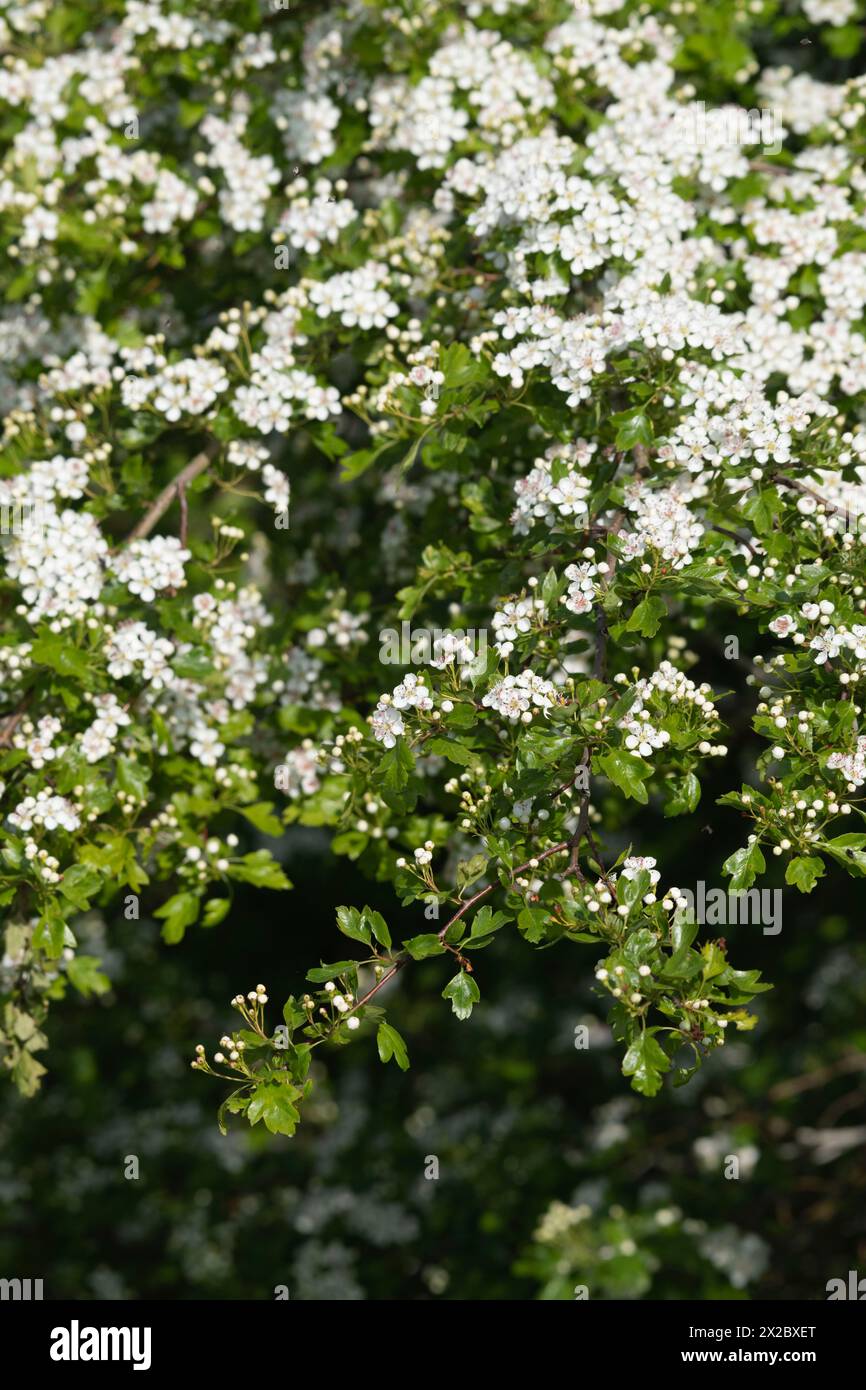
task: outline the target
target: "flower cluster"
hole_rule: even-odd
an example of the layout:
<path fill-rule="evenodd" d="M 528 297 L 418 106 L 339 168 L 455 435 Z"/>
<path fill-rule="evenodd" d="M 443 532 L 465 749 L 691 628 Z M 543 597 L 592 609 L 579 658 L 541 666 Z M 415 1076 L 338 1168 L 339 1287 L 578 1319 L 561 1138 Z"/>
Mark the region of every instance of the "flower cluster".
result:
<path fill-rule="evenodd" d="M 10 822 L 23 831 L 31 831 L 35 825 L 50 831 L 61 829 L 72 833 L 81 826 L 80 807 L 66 798 L 43 789 L 37 795 L 24 798 L 9 815 Z"/>
<path fill-rule="evenodd" d="M 686 497 L 694 494 L 694 488 L 685 489 L 674 487 L 653 490 L 640 482 L 627 489 L 625 505 L 632 514 L 634 530 L 624 533 L 621 542 L 624 556 L 628 559 L 644 557 L 648 550 L 655 552 L 675 568 L 682 568 L 688 564 L 693 553 L 701 543 L 704 527 L 687 505 Z"/>
<path fill-rule="evenodd" d="M 531 473 L 515 482 L 514 489 L 516 504 L 511 518 L 517 535 L 526 534 L 539 519 L 549 526 L 560 524 L 560 518 L 574 518 L 571 524 L 580 526 L 580 520 L 588 511 L 587 499 L 591 486 L 589 477 L 580 471 L 587 468 L 597 447 L 582 439 L 570 446 L 556 446 L 547 451 L 544 457 L 536 460 Z"/>
<path fill-rule="evenodd" d="M 527 724 L 532 723 L 533 715 L 539 711 L 546 713 L 560 698 L 555 687 L 550 681 L 536 675 L 529 670 L 515 675 L 509 675 L 500 680 L 483 697 L 482 704 L 501 714 L 512 723 L 520 722 Z"/>
<path fill-rule="evenodd" d="M 41 508 L 39 528 L 27 528 L 23 534 L 14 536 L 7 552 L 6 565 L 8 576 L 20 585 L 22 603 L 19 609 L 33 625 L 45 618 L 65 621 L 87 617 L 89 606 L 99 599 L 103 585 L 103 568 L 109 548 L 94 519 L 88 512 L 77 512 L 67 509 L 60 513 L 47 503 Z"/>
<path fill-rule="evenodd" d="M 495 646 L 501 656 L 506 657 L 510 655 L 517 640 L 532 631 L 534 627 L 543 622 L 546 614 L 546 605 L 541 598 L 524 597 L 519 599 L 507 601 L 493 614 L 492 623 L 496 639 Z"/>
<path fill-rule="evenodd" d="M 116 577 L 145 602 L 153 602 L 160 591 L 182 588 L 185 583 L 184 565 L 191 559 L 191 553 L 176 538 L 159 536 L 146 540 L 135 540 L 111 560 L 111 566 Z"/>
<path fill-rule="evenodd" d="M 386 748 L 394 748 L 397 738 L 406 732 L 402 712 L 412 709 L 425 713 L 433 709 L 431 694 L 422 677 L 409 672 L 391 693 L 381 696 L 369 722 L 376 740 L 383 743 Z"/>

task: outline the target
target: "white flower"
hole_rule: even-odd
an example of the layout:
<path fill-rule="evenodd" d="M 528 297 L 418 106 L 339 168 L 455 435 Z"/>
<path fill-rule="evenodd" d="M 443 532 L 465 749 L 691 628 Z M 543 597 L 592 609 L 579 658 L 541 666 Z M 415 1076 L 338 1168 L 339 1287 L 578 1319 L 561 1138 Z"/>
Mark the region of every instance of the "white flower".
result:
<path fill-rule="evenodd" d="M 834 628 L 828 627 L 816 635 L 809 643 L 809 648 L 817 652 L 815 659 L 816 664 L 823 664 L 829 659 L 836 657 L 841 650 L 842 640 Z"/>
<path fill-rule="evenodd" d="M 318 791 L 321 785 L 319 777 L 320 766 L 314 747 L 301 746 L 288 752 L 275 776 L 275 785 L 286 792 L 293 800 L 302 795 L 311 795 Z"/>
<path fill-rule="evenodd" d="M 866 736 L 858 737 L 855 751 L 851 753 L 832 753 L 827 760 L 828 769 L 841 771 L 848 784 L 857 787 L 866 782 Z"/>
<path fill-rule="evenodd" d="M 413 673 L 408 673 L 404 678 L 402 682 L 395 687 L 391 697 L 392 704 L 398 710 L 410 708 L 415 708 L 421 710 L 429 710 L 433 708 L 433 702 L 429 691 L 424 682 L 424 678 L 418 676 Z"/>
<path fill-rule="evenodd" d="M 649 872 L 651 884 L 654 886 L 660 879 L 660 873 L 656 868 L 657 859 L 647 856 L 629 856 L 624 862 L 621 870 L 622 876 L 632 881 L 640 872 L 645 871 Z"/>
<path fill-rule="evenodd" d="M 371 727 L 376 740 L 383 743 L 386 748 L 394 748 L 397 738 L 405 733 L 405 727 L 400 711 L 391 704 L 383 705 L 380 701 L 371 717 Z"/>
<path fill-rule="evenodd" d="M 215 767 L 226 746 L 220 741 L 217 732 L 199 721 L 192 729 L 190 745 L 190 752 L 193 757 L 198 759 L 204 767 Z"/>

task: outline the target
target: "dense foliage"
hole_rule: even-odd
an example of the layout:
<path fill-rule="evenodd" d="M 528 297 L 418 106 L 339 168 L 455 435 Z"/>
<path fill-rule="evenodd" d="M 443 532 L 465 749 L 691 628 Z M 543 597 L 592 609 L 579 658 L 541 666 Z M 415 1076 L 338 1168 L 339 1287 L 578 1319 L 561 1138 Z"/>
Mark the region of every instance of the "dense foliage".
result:
<path fill-rule="evenodd" d="M 3 1063 L 25 1095 L 39 1088 L 53 1000 L 107 993 L 111 974 L 87 943 L 93 920 L 158 918 L 166 944 L 232 922 L 235 892 L 260 889 L 251 912 L 280 913 L 292 838 L 323 827 L 355 890 L 311 943 L 320 963 L 286 980 L 281 957 L 258 962 L 234 987 L 239 1023 L 194 1055 L 193 1067 L 232 1084 L 220 1112 L 289 1136 L 315 1101 L 318 1056 L 369 1034 L 381 1060 L 405 1071 L 417 1039 L 401 1018 L 402 981 L 417 971 L 450 1018 L 470 1065 L 489 978 L 519 995 L 524 958 L 552 947 L 565 981 L 589 981 L 632 1089 L 653 1098 L 754 1028 L 766 955 L 796 897 L 866 873 L 866 742 L 858 693 L 866 664 L 863 385 L 866 288 L 866 81 L 852 76 L 862 37 L 856 0 L 737 4 L 523 3 L 291 5 L 106 2 L 99 13 L 36 1 L 3 7 L 1 247 L 12 270 L 0 332 L 4 543 L 2 686 Z M 627 1201 L 587 1231 L 592 1205 L 551 1210 L 524 1265 L 555 1298 L 581 1267 L 609 1294 L 644 1292 L 683 1214 Z M 625 1250 L 627 1271 L 604 1276 L 610 1246 Z M 709 815 L 729 851 L 702 836 Z"/>

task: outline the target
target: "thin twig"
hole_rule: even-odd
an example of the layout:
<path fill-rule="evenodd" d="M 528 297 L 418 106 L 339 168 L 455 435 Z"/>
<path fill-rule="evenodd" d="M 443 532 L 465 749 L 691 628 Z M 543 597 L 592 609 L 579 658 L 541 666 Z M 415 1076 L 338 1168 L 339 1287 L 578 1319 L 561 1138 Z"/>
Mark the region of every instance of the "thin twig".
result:
<path fill-rule="evenodd" d="M 612 884 L 609 878 L 600 854 L 598 846 L 592 830 L 587 823 L 586 831 L 586 835 L 591 851 L 595 857 L 601 871 L 601 876 L 607 887 L 612 890 Z"/>
<path fill-rule="evenodd" d="M 757 550 L 751 542 L 734 531 L 718 525 L 712 525 L 707 529 L 732 539 L 737 543 L 747 548 L 754 558 L 757 554 Z"/>
<path fill-rule="evenodd" d="M 575 874 L 582 878 L 579 866 L 579 855 L 580 845 L 587 831 L 589 813 L 590 795 L 588 787 L 583 792 L 577 826 L 569 841 L 570 853 L 569 865 L 565 876 Z M 575 774 L 575 779 L 579 771 L 586 767 L 590 761 L 590 748 L 588 744 L 583 753 L 579 767 Z"/>
<path fill-rule="evenodd" d="M 184 482 L 178 482 L 177 488 L 177 492 L 180 505 L 181 518 L 180 531 L 180 541 L 182 548 L 186 547 L 188 532 L 188 506 Z"/>
<path fill-rule="evenodd" d="M 576 829 L 569 842 L 570 848 L 570 856 L 568 874 L 576 874 L 582 878 L 579 866 L 579 856 L 580 846 L 588 827 L 589 808 L 590 800 L 587 791 L 582 802 Z"/>
<path fill-rule="evenodd" d="M 444 939 L 448 929 L 472 907 L 496 888 L 500 886 L 497 881 L 478 892 L 465 902 L 443 927 L 438 934 L 440 940 Z M 538 854 L 533 856 L 531 860 L 513 870 L 511 877 L 513 881 L 516 876 L 525 870 L 561 851 L 569 847 L 569 841 L 564 841 Z"/>
<path fill-rule="evenodd" d="M 24 711 L 22 710 L 10 716 L 4 723 L 0 732 L 0 747 L 5 747 L 10 745 L 16 728 L 18 724 L 23 717 Z"/>
<path fill-rule="evenodd" d="M 128 535 L 127 541 L 145 538 L 151 532 L 172 503 L 175 497 L 184 493 L 185 488 L 209 466 L 219 449 L 219 441 L 213 440 L 181 470 L 179 474 L 163 489 L 146 513 Z M 182 506 L 182 516 L 186 501 L 183 495 Z"/>
<path fill-rule="evenodd" d="M 846 515 L 847 509 L 834 504 L 817 492 L 798 480 L 779 474 L 772 474 L 771 481 L 810 497 L 823 506 L 828 511 L 840 515 Z"/>
<path fill-rule="evenodd" d="M 341 1022 L 356 1012 L 384 987 L 409 961 L 410 957 L 404 956 L 394 961 L 392 966 L 352 1007 L 341 1016 Z"/>
<path fill-rule="evenodd" d="M 572 775 L 552 793 L 552 800 L 556 800 L 562 793 L 572 787 L 579 774 L 589 761 L 590 751 L 588 746 L 584 751 L 580 763 L 576 766 Z"/>
<path fill-rule="evenodd" d="M 9 746 L 17 726 L 23 718 L 33 691 L 28 691 L 21 700 L 17 709 L 4 721 L 0 730 L 0 747 Z"/>

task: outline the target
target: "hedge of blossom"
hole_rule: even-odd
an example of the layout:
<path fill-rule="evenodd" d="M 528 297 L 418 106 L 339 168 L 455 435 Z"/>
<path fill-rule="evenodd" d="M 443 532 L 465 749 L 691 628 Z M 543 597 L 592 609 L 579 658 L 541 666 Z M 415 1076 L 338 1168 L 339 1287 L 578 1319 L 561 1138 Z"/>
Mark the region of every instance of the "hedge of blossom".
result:
<path fill-rule="evenodd" d="M 90 907 L 154 908 L 169 946 L 228 917 L 235 884 L 290 890 L 278 853 L 287 826 L 329 827 L 334 850 L 393 891 L 393 914 L 347 904 L 305 982 L 281 981 L 276 1019 L 265 984 L 239 980 L 236 1027 L 195 1052 L 193 1068 L 232 1083 L 223 1111 L 290 1136 L 304 1107 L 314 1049 L 374 1035 L 382 1061 L 409 1066 L 395 978 L 415 961 L 442 956 L 441 995 L 462 1024 L 480 1002 L 486 949 L 511 932 L 596 980 L 630 1085 L 647 1097 L 688 1078 L 731 1032 L 755 1026 L 746 1005 L 767 987 L 738 946 L 697 927 L 683 890 L 632 835 L 644 808 L 662 818 L 701 816 L 702 781 L 727 757 L 726 728 L 750 722 L 749 760 L 731 769 L 724 813 L 742 821 L 741 848 L 708 869 L 738 894 L 762 880 L 821 894 L 838 871 L 866 874 L 866 742 L 858 693 L 866 664 L 861 510 L 866 506 L 863 309 L 866 302 L 866 80 L 851 76 L 862 36 L 856 0 L 652 5 L 600 0 L 448 4 L 106 3 L 99 13 L 38 1 L 2 7 L 2 248 L 12 269 L 0 334 L 4 542 L 2 692 L 3 1063 L 25 1093 L 40 1083 L 48 1006 L 67 991 L 104 992 L 98 958 L 77 951 L 76 919 Z M 703 669 L 711 652 L 729 660 L 728 686 L 714 688 Z M 790 49 L 791 63 L 760 61 L 768 43 Z"/>

